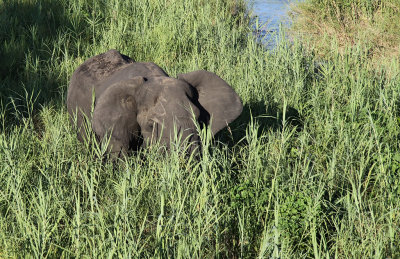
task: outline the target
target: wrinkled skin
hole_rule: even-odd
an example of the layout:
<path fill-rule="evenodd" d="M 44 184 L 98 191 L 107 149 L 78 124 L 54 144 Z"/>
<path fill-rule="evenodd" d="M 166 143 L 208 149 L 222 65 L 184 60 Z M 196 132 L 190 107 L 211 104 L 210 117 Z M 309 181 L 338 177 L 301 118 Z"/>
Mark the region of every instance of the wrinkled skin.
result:
<path fill-rule="evenodd" d="M 177 79 L 169 77 L 162 69 L 153 63 L 146 63 L 136 62 L 113 49 L 105 53 L 90 58 L 77 68 L 73 74 L 69 86 L 67 100 L 67 107 L 71 120 L 79 129 L 78 137 L 82 142 L 86 137 L 85 120 L 91 121 L 91 126 L 99 141 L 109 137 L 109 151 L 115 156 L 119 156 L 139 147 L 142 137 L 144 146 L 158 140 L 168 148 L 171 142 L 176 136 L 180 136 L 184 143 L 189 144 L 189 151 L 198 150 L 199 142 L 195 121 L 204 126 L 211 124 L 211 130 L 213 135 L 222 129 L 239 116 L 243 108 L 239 97 L 225 81 L 213 73 L 201 70 L 179 75 Z"/>

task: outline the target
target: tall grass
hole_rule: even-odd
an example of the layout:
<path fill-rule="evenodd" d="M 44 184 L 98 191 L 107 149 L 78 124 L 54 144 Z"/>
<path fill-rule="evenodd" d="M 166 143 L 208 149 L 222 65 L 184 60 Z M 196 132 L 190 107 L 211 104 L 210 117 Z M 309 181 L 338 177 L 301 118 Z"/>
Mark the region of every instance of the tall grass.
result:
<path fill-rule="evenodd" d="M 341 10 L 343 12 L 350 12 L 356 9 L 360 9 L 370 13 L 368 14 L 371 15 L 375 12 L 379 10 L 384 9 L 391 13 L 395 13 L 399 10 L 394 9 L 399 1 L 393 0 L 377 0 L 373 1 L 367 0 L 356 0 L 352 1 L 340 0 L 309 0 L 308 2 L 313 4 L 318 5 L 322 8 L 327 12 L 332 11 L 334 14 L 337 10 Z"/>
<path fill-rule="evenodd" d="M 375 68 L 385 66 L 387 71 L 390 67 L 391 59 L 398 59 L 400 52 L 400 26 L 398 22 L 400 18 L 400 2 L 396 0 L 375 0 L 377 1 L 363 0 L 348 1 L 342 0 L 307 0 L 293 7 L 294 21 L 293 33 L 307 39 L 311 45 L 315 46 L 316 53 L 320 56 L 326 58 L 330 56 L 333 42 L 338 46 L 341 53 L 344 53 L 346 48 L 361 47 L 367 52 Z"/>
<path fill-rule="evenodd" d="M 320 59 L 307 51 L 296 41 L 291 45 L 281 41 L 272 53 L 256 43 L 250 34 L 243 1 L 226 1 L 162 0 L 134 1 L 32 0 L 0 1 L 1 50 L 0 171 L 0 257 L 138 257 L 193 258 L 226 257 L 254 258 L 275 257 L 290 258 L 397 257 L 400 253 L 400 233 L 399 64 L 393 60 L 390 69 L 396 72 L 387 77 L 386 70 L 370 74 L 371 61 L 363 48 L 355 48 L 339 54 L 339 46 L 332 46 L 333 57 L 322 64 L 315 61 Z M 64 102 L 69 76 L 87 57 L 115 48 L 139 61 L 154 61 L 172 76 L 197 69 L 214 71 L 230 83 L 240 95 L 245 107 L 239 119 L 214 139 L 202 131 L 202 156 L 199 160 L 188 158 L 178 150 L 160 157 L 156 147 L 147 149 L 117 163 L 98 160 L 102 148 L 78 143 L 74 129 L 69 124 Z"/>

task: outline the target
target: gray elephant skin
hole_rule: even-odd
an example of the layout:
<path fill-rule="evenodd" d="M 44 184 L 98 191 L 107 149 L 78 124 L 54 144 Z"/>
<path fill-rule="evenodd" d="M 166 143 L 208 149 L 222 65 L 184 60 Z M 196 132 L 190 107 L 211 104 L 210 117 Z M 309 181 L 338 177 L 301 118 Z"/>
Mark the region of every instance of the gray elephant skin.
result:
<path fill-rule="evenodd" d="M 109 139 L 108 151 L 114 156 L 120 156 L 139 147 L 148 145 L 154 141 L 159 141 L 168 148 L 175 135 L 181 136 L 185 143 L 190 144 L 188 150 L 192 151 L 199 148 L 199 138 L 195 124 L 195 119 L 201 125 L 211 125 L 211 131 L 213 135 L 225 127 L 241 114 L 243 107 L 239 97 L 233 89 L 222 79 L 214 73 L 202 70 L 178 75 L 177 79 L 169 77 L 160 67 L 153 63 L 137 62 L 115 50 L 109 50 L 108 52 L 95 56 L 87 60 L 75 70 L 71 78 L 67 96 L 67 109 L 70 115 L 71 122 L 78 127 L 78 139 L 82 141 L 86 138 L 87 124 L 94 131 L 97 140 Z"/>

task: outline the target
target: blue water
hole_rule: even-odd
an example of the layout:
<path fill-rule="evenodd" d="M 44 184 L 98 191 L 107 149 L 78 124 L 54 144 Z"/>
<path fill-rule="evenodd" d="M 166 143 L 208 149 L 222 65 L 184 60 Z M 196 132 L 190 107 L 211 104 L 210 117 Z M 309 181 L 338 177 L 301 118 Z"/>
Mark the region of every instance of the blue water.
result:
<path fill-rule="evenodd" d="M 252 15 L 254 19 L 255 23 L 254 28 L 254 32 L 257 36 L 268 48 L 272 48 L 276 45 L 276 41 L 279 40 L 279 29 L 281 24 L 284 26 L 290 26 L 288 12 L 290 9 L 288 4 L 298 2 L 298 0 L 249 0 L 249 7 L 253 10 Z"/>

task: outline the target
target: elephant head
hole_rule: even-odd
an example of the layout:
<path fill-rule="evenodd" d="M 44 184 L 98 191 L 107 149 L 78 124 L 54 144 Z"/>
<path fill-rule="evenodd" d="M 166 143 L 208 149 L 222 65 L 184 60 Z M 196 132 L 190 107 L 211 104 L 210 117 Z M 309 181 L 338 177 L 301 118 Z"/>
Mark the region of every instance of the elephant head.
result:
<path fill-rule="evenodd" d="M 109 135 L 109 149 L 114 155 L 124 153 L 141 145 L 141 137 L 145 146 L 158 140 L 167 147 L 178 134 L 184 142 L 190 144 L 189 150 L 195 150 L 199 144 L 199 138 L 196 128 L 196 121 L 201 125 L 211 125 L 212 134 L 215 134 L 239 116 L 243 108 L 240 99 L 233 89 L 222 79 L 212 72 L 201 70 L 179 75 L 177 79 L 169 77 L 163 70 L 153 63 L 146 63 L 136 62 L 113 49 L 107 52 L 91 58 L 82 64 L 73 74 L 68 91 L 67 102 L 67 107 L 71 117 L 77 116 L 77 126 L 81 128 L 78 135 L 81 140 L 86 137 L 83 127 L 84 117 L 91 119 L 92 128 L 99 140 Z M 91 102 L 94 95 L 95 101 Z"/>

